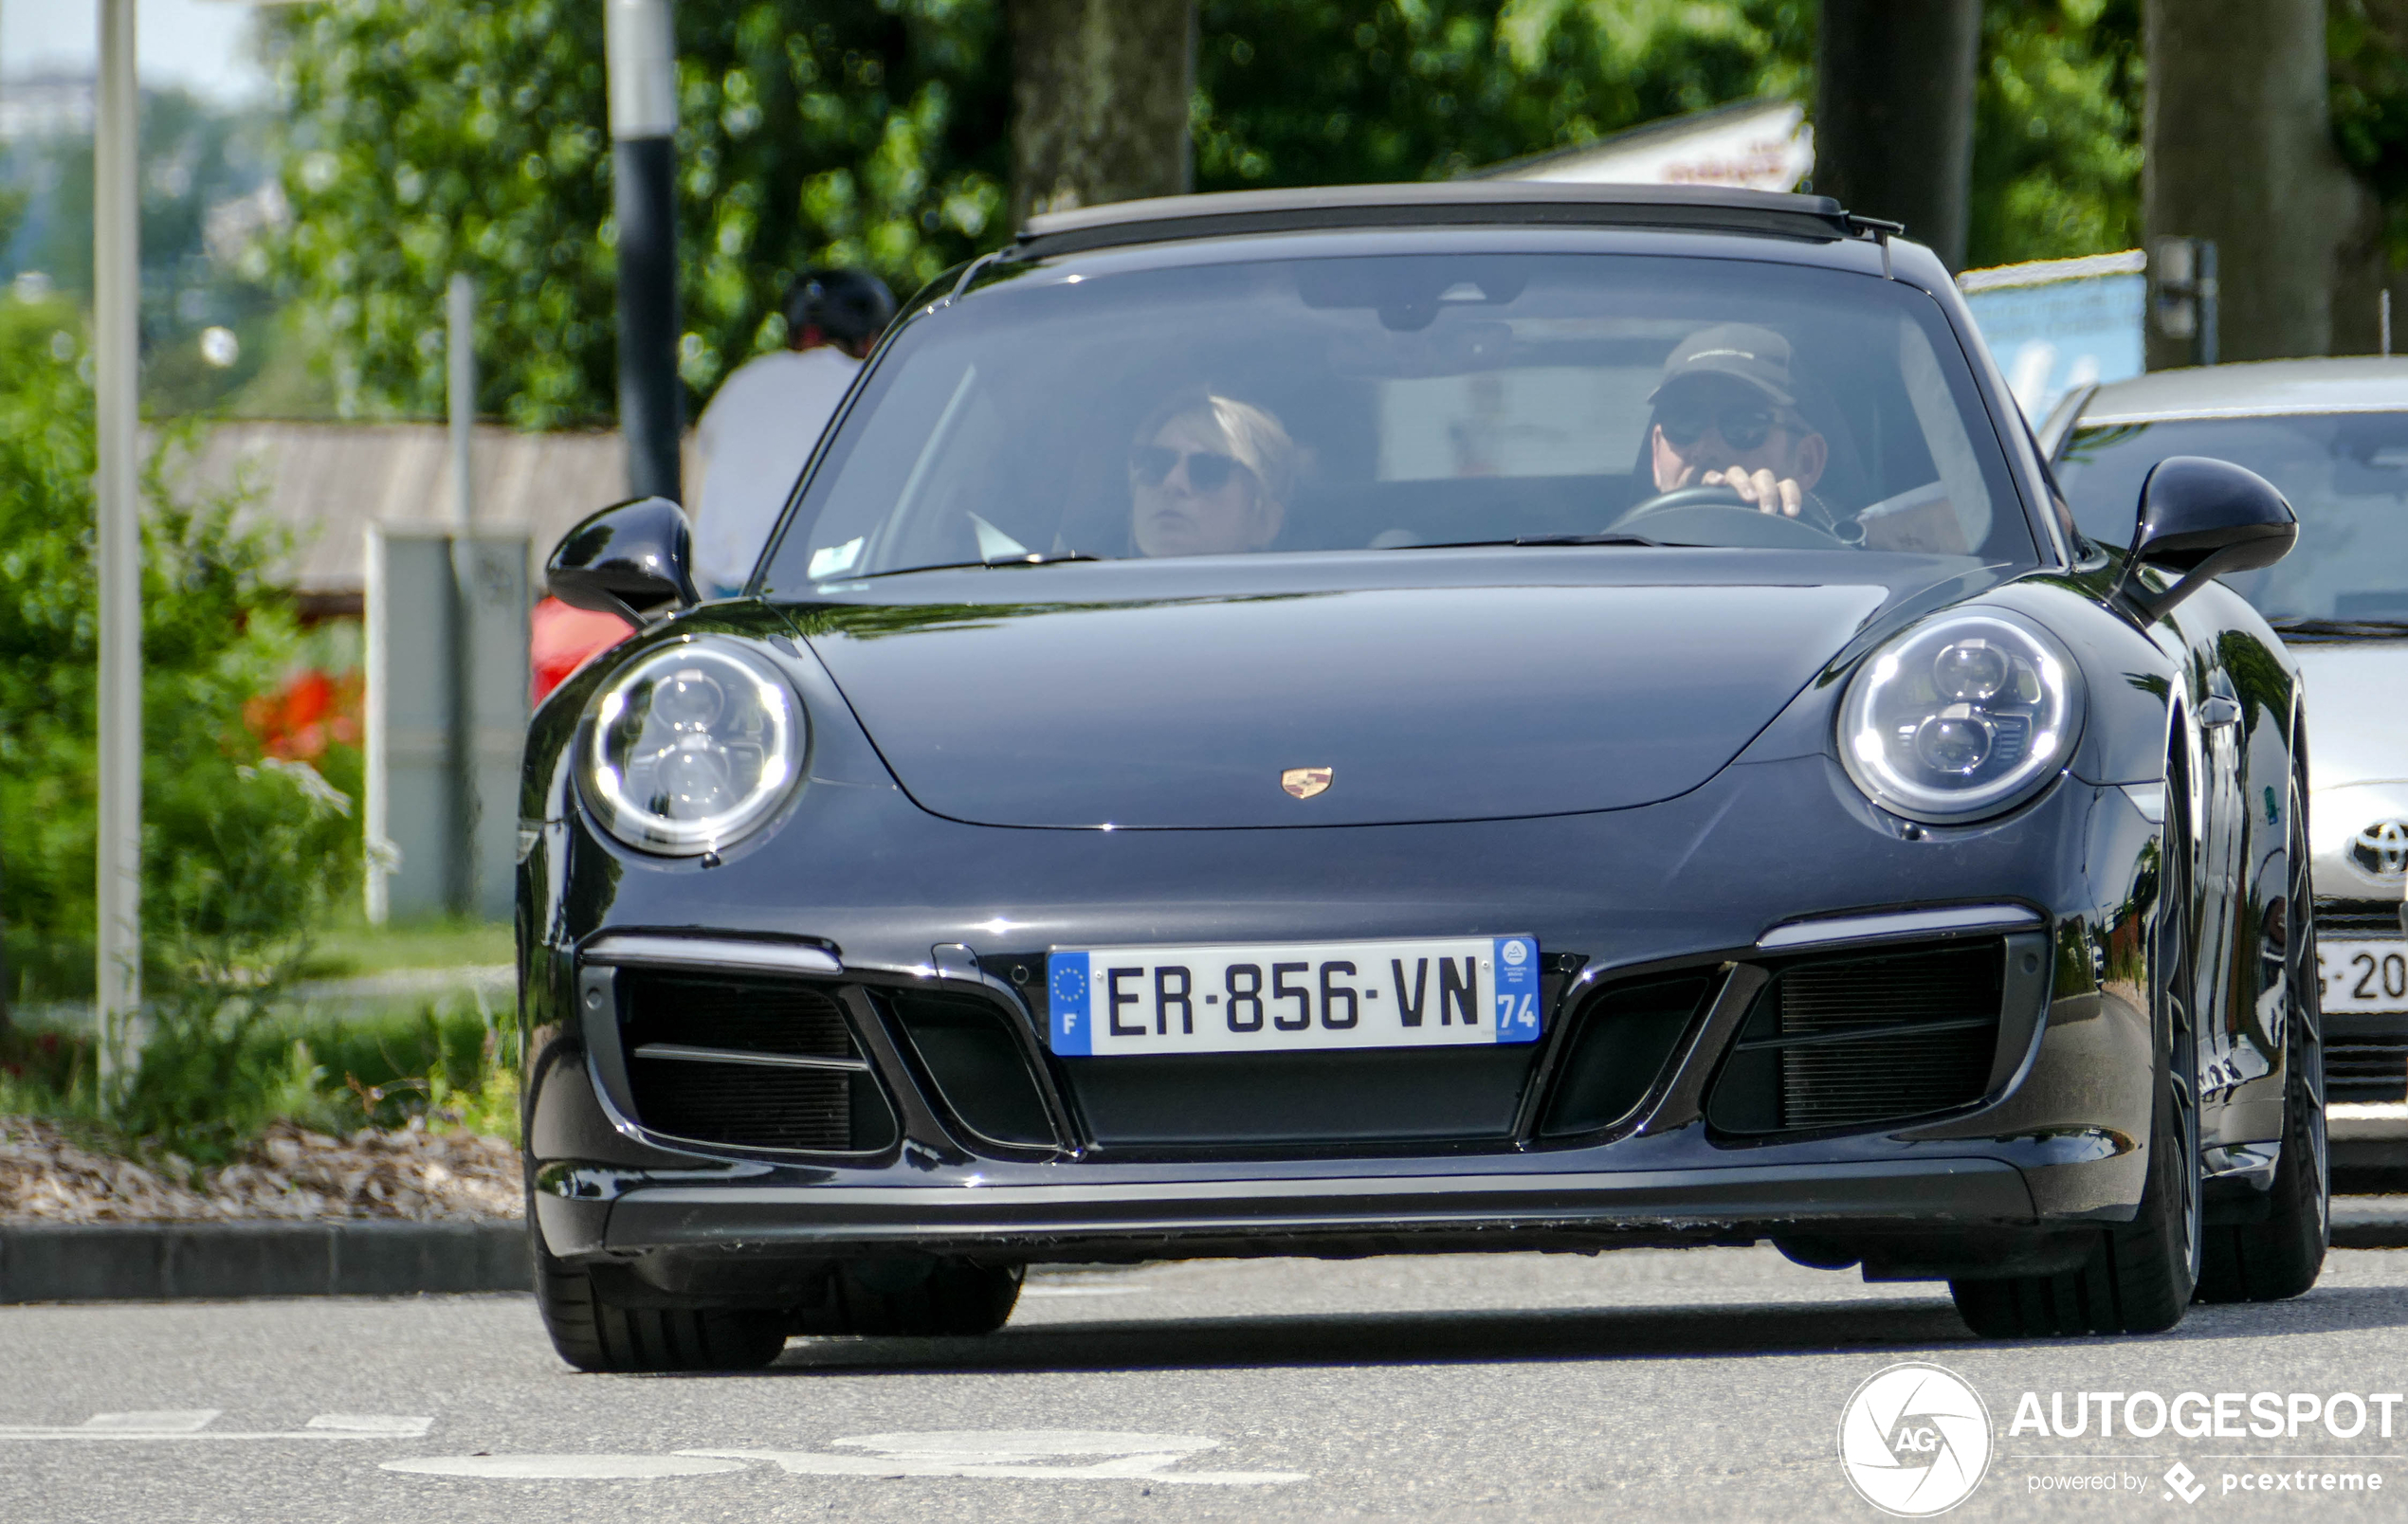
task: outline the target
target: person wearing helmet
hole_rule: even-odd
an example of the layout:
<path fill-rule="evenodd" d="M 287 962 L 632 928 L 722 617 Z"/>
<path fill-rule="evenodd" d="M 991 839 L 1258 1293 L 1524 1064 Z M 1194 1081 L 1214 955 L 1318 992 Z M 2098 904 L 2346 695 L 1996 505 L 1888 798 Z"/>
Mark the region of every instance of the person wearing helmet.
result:
<path fill-rule="evenodd" d="M 696 577 L 706 596 L 731 596 L 746 582 L 804 464 L 866 357 L 897 311 L 889 288 L 865 270 L 808 270 L 792 284 L 786 298 L 787 349 L 749 360 L 726 378 L 704 410 L 695 436 L 701 472 L 694 547 Z"/>

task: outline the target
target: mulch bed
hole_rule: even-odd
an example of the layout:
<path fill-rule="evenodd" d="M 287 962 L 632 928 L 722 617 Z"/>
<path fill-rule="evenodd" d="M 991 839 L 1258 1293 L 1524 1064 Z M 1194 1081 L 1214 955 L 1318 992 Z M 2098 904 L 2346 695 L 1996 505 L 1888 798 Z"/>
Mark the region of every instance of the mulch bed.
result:
<path fill-rule="evenodd" d="M 429 1132 L 419 1119 L 401 1130 L 362 1130 L 341 1139 L 280 1123 L 244 1158 L 220 1169 L 201 1170 L 175 1158 L 149 1166 L 79 1146 L 64 1131 L 39 1118 L 0 1116 L 0 1223 L 218 1222 L 239 1220 L 400 1219 L 404 1220 L 517 1219 L 522 1215 L 522 1177 L 518 1149 L 503 1138 Z"/>

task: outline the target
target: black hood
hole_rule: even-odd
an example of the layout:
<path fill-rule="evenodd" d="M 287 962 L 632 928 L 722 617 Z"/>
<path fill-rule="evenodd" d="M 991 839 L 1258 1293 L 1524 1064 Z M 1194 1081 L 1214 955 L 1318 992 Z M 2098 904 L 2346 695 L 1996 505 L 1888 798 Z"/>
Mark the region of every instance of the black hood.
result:
<path fill-rule="evenodd" d="M 1724 767 L 1884 607 L 1965 567 L 1917 556 L 1619 549 L 1390 553 L 1365 572 L 1365 558 L 1262 557 L 1249 563 L 1118 563 L 922 573 L 855 584 L 857 600 L 788 608 L 903 786 L 925 809 L 965 822 L 1010 826 L 1246 827 L 1450 821 L 1622 808 L 1693 789 Z M 1286 769 L 1328 769 L 1326 790 L 1300 799 L 1282 788 Z"/>

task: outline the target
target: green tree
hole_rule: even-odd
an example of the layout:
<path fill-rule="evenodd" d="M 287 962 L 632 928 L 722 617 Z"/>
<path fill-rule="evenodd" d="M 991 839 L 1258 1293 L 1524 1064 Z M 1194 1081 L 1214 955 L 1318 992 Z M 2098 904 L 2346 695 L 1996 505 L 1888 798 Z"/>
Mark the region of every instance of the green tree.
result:
<path fill-rule="evenodd" d="M 1194 118 L 1199 190 L 1444 178 L 1496 161 L 1581 143 L 1659 117 L 1762 94 L 1801 92 L 1814 42 L 1812 0 L 1751 0 L 1720 4 L 1675 4 L 1669 0 L 1539 0 L 1502 7 L 1493 0 L 1401 0 L 1366 7 L 1335 0 L 1201 0 L 1201 47 Z"/>
<path fill-rule="evenodd" d="M 588 0 L 470 0 L 433 9 L 412 0 L 365 0 L 270 13 L 270 46 L 291 111 L 283 179 L 296 217 L 279 255 L 346 412 L 433 413 L 443 399 L 442 290 L 455 268 L 480 280 L 481 410 L 533 427 L 608 418 L 614 393 L 613 261 L 601 9 Z M 777 300 L 794 274 L 817 263 L 866 264 L 907 290 L 965 257 L 998 232 L 1008 170 L 1000 17 L 992 0 L 887 0 L 880 5 L 830 6 L 800 0 L 679 6 L 682 371 L 698 402 L 734 364 L 783 341 Z"/>
<path fill-rule="evenodd" d="M 2141 126 L 2143 84 L 2138 0 L 1992 0 L 1984 8 L 1966 263 L 1975 267 L 2131 248 L 2140 243 Z"/>

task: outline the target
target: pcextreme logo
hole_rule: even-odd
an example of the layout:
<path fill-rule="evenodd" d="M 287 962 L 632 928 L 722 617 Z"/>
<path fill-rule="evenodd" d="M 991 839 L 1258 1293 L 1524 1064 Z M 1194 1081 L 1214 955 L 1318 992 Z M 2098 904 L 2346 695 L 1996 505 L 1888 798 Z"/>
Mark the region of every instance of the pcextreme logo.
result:
<path fill-rule="evenodd" d="M 1844 1407 L 1838 1432 L 1838 1455 L 1852 1488 L 1876 1509 L 1900 1517 L 1928 1517 L 1952 1510 L 1974 1491 L 1985 1474 L 1992 1455 L 1993 1432 L 1987 1408 L 1968 1382 L 1935 1363 L 1908 1362 L 1887 1367 L 1861 1383 Z"/>

